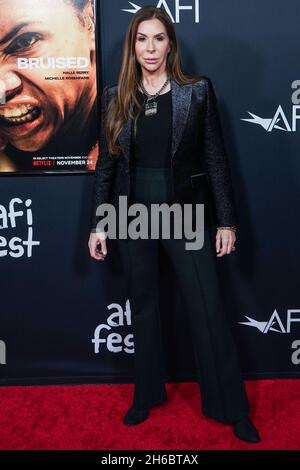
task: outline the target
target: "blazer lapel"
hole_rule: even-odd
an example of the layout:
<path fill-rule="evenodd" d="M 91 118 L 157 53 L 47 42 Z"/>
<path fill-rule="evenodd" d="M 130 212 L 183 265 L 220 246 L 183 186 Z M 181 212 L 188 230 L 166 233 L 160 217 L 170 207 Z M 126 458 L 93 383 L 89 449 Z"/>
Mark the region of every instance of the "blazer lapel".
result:
<path fill-rule="evenodd" d="M 184 129 L 186 124 L 191 102 L 192 89 L 192 85 L 189 84 L 181 86 L 177 84 L 176 80 L 171 79 L 171 88 L 172 110 L 172 134 L 171 157 L 172 159 L 182 138 Z M 133 119 L 129 117 L 129 118 L 121 130 L 118 139 L 125 158 L 130 159 L 131 147 L 131 133 L 133 129 Z M 130 108 L 130 112 L 133 112 L 133 102 L 131 102 Z"/>
<path fill-rule="evenodd" d="M 186 124 L 191 102 L 192 89 L 192 85 L 189 84 L 181 86 L 177 84 L 175 80 L 171 79 L 172 107 L 172 152 L 171 159 L 174 155 L 182 138 L 183 132 Z"/>

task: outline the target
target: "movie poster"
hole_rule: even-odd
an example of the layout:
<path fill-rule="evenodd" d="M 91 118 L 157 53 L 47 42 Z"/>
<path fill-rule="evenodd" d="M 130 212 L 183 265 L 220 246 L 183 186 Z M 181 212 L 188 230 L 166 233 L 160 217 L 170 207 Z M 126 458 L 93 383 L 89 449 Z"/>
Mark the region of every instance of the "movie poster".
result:
<path fill-rule="evenodd" d="M 0 174 L 54 172 L 82 172 L 94 170 L 98 154 L 98 139 L 99 123 L 97 106 L 96 35 L 96 0 L 0 0 Z"/>

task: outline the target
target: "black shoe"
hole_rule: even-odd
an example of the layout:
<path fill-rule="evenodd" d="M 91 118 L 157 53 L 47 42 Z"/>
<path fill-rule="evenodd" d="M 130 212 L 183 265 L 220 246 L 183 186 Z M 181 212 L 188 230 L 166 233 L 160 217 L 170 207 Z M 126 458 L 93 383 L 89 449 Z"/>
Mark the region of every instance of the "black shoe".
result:
<path fill-rule="evenodd" d="M 136 425 L 144 421 L 148 418 L 149 414 L 149 410 L 148 408 L 139 410 L 132 406 L 126 413 L 123 420 L 123 423 L 127 425 Z"/>
<path fill-rule="evenodd" d="M 247 416 L 234 423 L 233 424 L 233 431 L 235 436 L 240 439 L 249 443 L 257 443 L 261 440 L 258 432 L 248 416 Z"/>
<path fill-rule="evenodd" d="M 144 421 L 148 418 L 149 414 L 150 408 L 145 408 L 139 409 L 132 405 L 126 413 L 123 420 L 123 423 L 127 425 L 136 425 Z M 164 397 L 164 399 L 160 401 L 153 404 L 153 406 L 155 406 L 159 405 L 168 399 Z"/>

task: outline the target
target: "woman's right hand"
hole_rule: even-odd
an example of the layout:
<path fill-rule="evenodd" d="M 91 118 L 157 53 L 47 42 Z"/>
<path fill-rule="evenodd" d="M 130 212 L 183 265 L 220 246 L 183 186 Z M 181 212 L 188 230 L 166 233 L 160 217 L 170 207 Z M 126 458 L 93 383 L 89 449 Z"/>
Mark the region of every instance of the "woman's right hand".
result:
<path fill-rule="evenodd" d="M 90 235 L 88 244 L 90 255 L 90 256 L 96 260 L 102 260 L 104 261 L 107 254 L 107 250 L 106 237 L 105 233 L 95 233 L 91 232 Z"/>

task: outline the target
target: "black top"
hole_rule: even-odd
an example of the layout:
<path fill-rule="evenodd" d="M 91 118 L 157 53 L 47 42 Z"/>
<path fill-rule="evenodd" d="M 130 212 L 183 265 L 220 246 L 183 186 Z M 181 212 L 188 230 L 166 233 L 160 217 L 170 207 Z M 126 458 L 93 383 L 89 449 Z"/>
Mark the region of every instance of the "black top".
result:
<path fill-rule="evenodd" d="M 171 89 L 167 92 L 156 97 L 157 105 L 157 114 L 149 116 L 145 116 L 145 112 L 143 108 L 137 122 L 137 131 L 136 138 L 132 137 L 132 149 L 133 151 L 131 164 L 134 166 L 145 167 L 170 167 L 172 128 L 172 104 Z M 144 94 L 138 90 L 137 93 L 137 98 L 142 105 L 146 97 Z"/>

